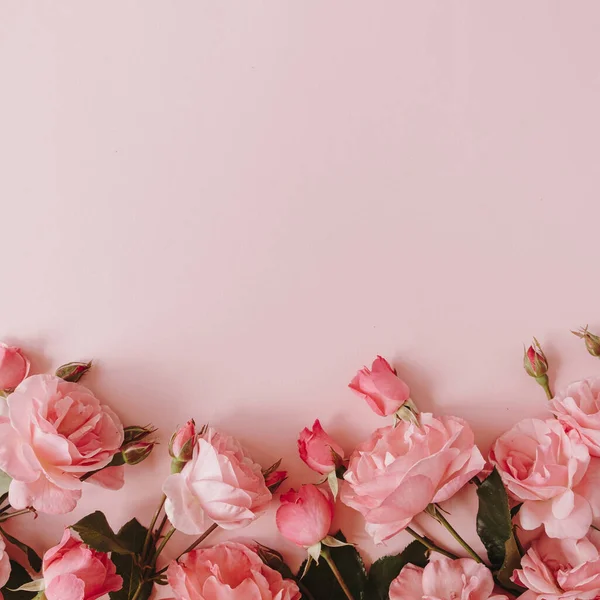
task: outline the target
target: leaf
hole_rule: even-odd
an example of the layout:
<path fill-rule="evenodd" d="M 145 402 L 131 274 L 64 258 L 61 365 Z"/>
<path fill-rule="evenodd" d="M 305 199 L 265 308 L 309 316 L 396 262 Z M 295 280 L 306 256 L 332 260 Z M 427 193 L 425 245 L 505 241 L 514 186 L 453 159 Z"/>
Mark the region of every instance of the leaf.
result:
<path fill-rule="evenodd" d="M 111 558 L 115 565 L 117 572 L 123 579 L 123 586 L 121 590 L 109 594 L 111 600 L 129 600 L 134 597 L 136 591 L 142 579 L 143 572 L 137 562 L 137 555 L 141 554 L 148 529 L 143 526 L 134 518 L 124 525 L 120 530 L 117 537 L 121 544 L 131 549 L 134 554 L 113 554 Z M 153 587 L 153 582 L 147 582 L 143 587 L 140 595 L 138 596 L 139 600 L 146 600 L 150 597 Z"/>
<path fill-rule="evenodd" d="M 383 557 L 378 560 L 370 567 L 368 584 L 369 600 L 389 600 L 389 589 L 392 581 L 397 577 L 404 566 L 410 563 L 423 568 L 428 563 L 427 554 L 427 548 L 417 540 L 410 543 L 399 555 L 391 555 Z"/>
<path fill-rule="evenodd" d="M 336 548 L 329 548 L 330 554 L 355 600 L 365 600 L 367 577 L 365 566 L 359 553 L 352 545 Z M 345 595 L 325 560 L 321 558 L 318 565 L 313 563 L 300 583 L 312 594 L 315 600 L 347 600 Z M 339 531 L 334 537 L 345 543 L 347 538 Z M 299 575 L 304 571 L 305 562 L 299 569 Z"/>
<path fill-rule="evenodd" d="M 36 592 L 18 591 L 12 591 L 33 580 L 32 579 L 27 572 L 18 562 L 10 560 L 11 572 L 10 577 L 4 588 L 2 588 L 2 593 L 4 596 L 4 600 L 28 600 L 36 596 Z"/>
<path fill-rule="evenodd" d="M 111 552 L 119 554 L 130 554 L 136 551 L 129 545 L 127 541 L 116 536 L 109 525 L 105 516 L 101 511 L 97 511 L 83 518 L 70 527 L 78 533 L 83 541 L 92 548 L 101 552 Z"/>
<path fill-rule="evenodd" d="M 280 573 L 284 579 L 295 579 L 293 573 L 289 567 L 285 562 L 281 554 L 275 550 L 256 542 L 257 546 L 257 553 L 261 559 L 266 565 Z"/>
<path fill-rule="evenodd" d="M 513 536 L 506 542 L 506 556 L 502 566 L 496 573 L 496 577 L 502 586 L 509 590 L 517 592 L 523 592 L 524 588 L 512 582 L 510 578 L 513 574 L 514 570 L 519 569 L 521 565 L 521 556 L 515 536 Z"/>
<path fill-rule="evenodd" d="M 9 542 L 17 547 L 26 554 L 29 563 L 32 568 L 35 572 L 39 572 L 42 567 L 42 560 L 38 554 L 30 547 L 16 538 L 12 536 L 5 531 L 0 527 L 0 532 L 4 538 L 6 538 Z"/>

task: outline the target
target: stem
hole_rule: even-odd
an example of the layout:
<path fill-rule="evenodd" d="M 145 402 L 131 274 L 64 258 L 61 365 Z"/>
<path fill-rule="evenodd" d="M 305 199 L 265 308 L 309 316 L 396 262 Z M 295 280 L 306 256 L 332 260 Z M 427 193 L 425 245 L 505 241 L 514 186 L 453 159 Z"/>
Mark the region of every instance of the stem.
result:
<path fill-rule="evenodd" d="M 31 512 L 35 512 L 33 508 L 29 507 L 21 510 L 15 511 L 11 513 L 5 513 L 1 515 L 0 516 L 0 523 L 4 522 L 11 518 L 30 513 Z"/>
<path fill-rule="evenodd" d="M 314 597 L 305 585 L 304 585 L 300 579 L 295 579 L 295 581 L 302 594 L 302 598 L 304 598 L 307 600 L 315 600 Z"/>
<path fill-rule="evenodd" d="M 548 400 L 552 400 L 554 396 L 553 396 L 549 383 L 549 379 L 547 375 L 542 375 L 544 376 L 536 377 L 536 380 L 539 384 L 544 390 L 546 394 L 546 396 Z"/>
<path fill-rule="evenodd" d="M 339 584 L 342 589 L 348 600 L 354 600 L 354 599 L 343 578 L 332 558 L 329 550 L 327 547 L 323 547 L 321 551 L 321 555 L 325 560 L 329 566 Z"/>
<path fill-rule="evenodd" d="M 447 530 L 452 536 L 474 560 L 483 564 L 483 560 L 479 556 L 473 549 L 460 535 L 446 519 L 437 505 L 434 504 L 429 506 L 426 512 L 447 529 Z"/>
<path fill-rule="evenodd" d="M 149 526 L 147 532 L 144 543 L 142 553 L 142 557 L 146 557 L 149 551 L 150 545 L 153 538 L 153 531 L 161 511 L 166 501 L 166 495 L 163 494 L 159 505 L 153 516 Z"/>
<path fill-rule="evenodd" d="M 162 541 L 158 547 L 152 561 L 154 566 L 158 558 L 164 548 L 170 539 L 176 531 L 175 527 L 171 527 L 171 528 L 164 537 Z"/>
<path fill-rule="evenodd" d="M 142 591 L 143 586 L 145 583 L 145 581 L 143 579 L 138 585 L 135 592 L 133 598 L 132 596 L 132 600 L 138 600 Z"/>
<path fill-rule="evenodd" d="M 424 537 L 420 535 L 410 527 L 406 527 L 406 531 L 427 548 L 431 551 L 436 552 L 453 560 L 459 558 L 450 552 L 443 549 L 428 540 Z"/>

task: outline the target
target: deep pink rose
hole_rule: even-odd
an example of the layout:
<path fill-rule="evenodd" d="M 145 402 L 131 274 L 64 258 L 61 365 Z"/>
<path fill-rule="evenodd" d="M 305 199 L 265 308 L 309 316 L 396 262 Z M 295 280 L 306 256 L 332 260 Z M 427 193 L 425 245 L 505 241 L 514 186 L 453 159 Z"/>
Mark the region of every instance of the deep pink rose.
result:
<path fill-rule="evenodd" d="M 0 536 L 0 588 L 4 587 L 8 580 L 10 576 L 11 570 L 10 560 L 8 555 L 6 551 L 6 546 L 3 538 Z M 2 600 L 2 594 L 0 591 L 0 600 Z"/>
<path fill-rule="evenodd" d="M 578 486 L 586 474 L 590 460 L 589 452 L 575 432 L 566 434 L 557 419 L 524 419 L 496 440 L 490 452 L 490 460 L 497 468 L 510 495 L 523 504 L 519 512 L 520 522 L 524 529 L 531 530 L 543 525 L 549 537 L 563 538 L 580 538 L 585 536 L 592 522 L 592 510 L 588 493 Z"/>
<path fill-rule="evenodd" d="M 569 599 L 576 600 L 591 600 L 600 597 L 600 546 L 588 536 L 579 540 L 550 538 L 545 535 L 534 541 L 521 562 L 521 569 L 516 571 L 513 578 L 515 582 L 529 590 L 519 597 L 525 600 Z"/>
<path fill-rule="evenodd" d="M 344 503 L 362 513 L 366 521 L 366 531 L 379 543 L 393 536 L 405 528 L 415 516 L 424 510 L 428 504 L 446 501 L 483 469 L 485 462 L 479 450 L 475 445 L 473 432 L 467 423 L 458 417 L 446 416 L 435 418 L 431 413 L 420 413 L 419 418 L 420 425 L 401 420 L 396 427 L 390 426 L 376 430 L 370 439 L 358 446 L 351 456 L 341 489 L 341 498 Z"/>
<path fill-rule="evenodd" d="M 276 523 L 279 530 L 282 535 L 299 546 L 308 548 L 322 541 L 328 534 L 332 522 L 334 510 L 334 504 L 329 494 L 312 484 L 307 484 L 300 487 L 298 492 L 291 490 L 280 496 L 281 505 L 276 514 Z"/>
<path fill-rule="evenodd" d="M 390 586 L 389 595 L 390 600 L 420 600 L 424 599 L 447 600 L 506 600 L 507 596 L 494 594 L 494 582 L 492 574 L 486 566 L 470 558 L 452 560 L 433 553 L 430 562 L 423 568 L 410 564 L 406 565 Z"/>
<path fill-rule="evenodd" d="M 272 496 L 266 486 L 261 466 L 254 462 L 236 439 L 208 428 L 203 437 L 199 438 L 194 449 L 193 457 L 183 468 L 181 472 L 168 476 L 162 488 L 167 498 L 165 509 L 173 526 L 186 534 L 197 535 L 203 532 L 207 526 L 207 520 L 211 520 L 225 529 L 234 529 L 246 526 L 258 517 L 266 508 Z"/>
<path fill-rule="evenodd" d="M 379 356 L 373 361 L 371 371 L 366 367 L 358 371 L 356 375 L 348 386 L 364 398 L 375 413 L 381 416 L 388 416 L 398 411 L 410 397 L 410 389 L 406 383 L 397 376 L 396 372 L 383 357 Z"/>
<path fill-rule="evenodd" d="M 88 472 L 102 468 L 108 464 L 123 442 L 123 428 L 120 421 L 110 408 L 102 404 L 88 389 L 77 383 L 67 382 L 52 375 L 34 375 L 24 380 L 7 399 L 8 417 L 0 417 L 0 467 L 13 478 L 9 491 L 9 500 L 12 506 L 19 509 L 32 506 L 40 512 L 58 514 L 72 511 L 81 495 L 82 483 L 79 478 Z"/>
<path fill-rule="evenodd" d="M 0 390 L 9 390 L 17 387 L 26 377 L 29 371 L 30 365 L 29 361 L 19 347 L 12 347 L 0 342 Z"/>
<path fill-rule="evenodd" d="M 175 600 L 301 600 L 300 592 L 295 582 L 284 578 L 276 571 L 265 565 L 256 553 L 246 546 L 235 542 L 225 542 L 210 548 L 203 548 L 188 553 L 178 562 L 171 562 L 167 572 L 168 581 L 175 595 Z"/>
<path fill-rule="evenodd" d="M 334 452 L 342 458 L 344 457 L 344 451 L 323 429 L 319 420 L 315 420 L 312 431 L 306 428 L 301 431 L 298 441 L 298 447 L 300 458 L 313 470 L 321 474 L 327 474 L 336 468 L 336 462 L 334 458 Z"/>
<path fill-rule="evenodd" d="M 590 378 L 570 384 L 565 391 L 557 393 L 550 403 L 551 409 L 567 432 L 574 430 L 580 435 L 582 440 L 588 448 L 591 455 L 600 458 L 600 378 Z"/>
<path fill-rule="evenodd" d="M 43 558 L 43 574 L 46 600 L 95 600 L 108 593 L 120 590 L 123 584 L 122 578 L 116 574 L 116 569 L 114 564 L 109 558 L 107 554 L 95 551 L 73 537 L 69 529 L 66 529 L 60 543 L 46 552 Z"/>

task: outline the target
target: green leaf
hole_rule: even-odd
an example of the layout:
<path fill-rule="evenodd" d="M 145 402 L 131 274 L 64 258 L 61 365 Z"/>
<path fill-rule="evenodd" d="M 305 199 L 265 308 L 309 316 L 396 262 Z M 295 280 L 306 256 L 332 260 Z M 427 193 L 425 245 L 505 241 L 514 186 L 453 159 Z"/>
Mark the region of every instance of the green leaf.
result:
<path fill-rule="evenodd" d="M 2 588 L 2 593 L 4 596 L 4 600 L 28 600 L 36 596 L 36 592 L 16 591 L 12 591 L 33 580 L 32 579 L 27 572 L 18 562 L 10 560 L 11 572 L 10 577 L 4 588 Z"/>
<path fill-rule="evenodd" d="M 42 567 L 42 560 L 38 554 L 30 547 L 16 538 L 7 533 L 4 529 L 0 528 L 0 532 L 4 538 L 5 538 L 12 544 L 19 548 L 27 557 L 29 563 L 32 568 L 35 572 L 39 572 Z"/>
<path fill-rule="evenodd" d="M 410 543 L 400 554 L 382 557 L 373 564 L 369 572 L 368 583 L 368 596 L 369 600 L 389 600 L 389 589 L 392 581 L 397 577 L 404 566 L 410 563 L 423 568 L 428 563 L 427 552 L 427 548 L 417 540 Z"/>
<path fill-rule="evenodd" d="M 497 578 L 505 587 L 514 590 L 523 589 L 509 581 L 514 570 L 520 567 L 520 561 L 521 557 L 517 540 L 515 538 L 512 523 L 512 517 L 507 494 L 499 474 L 495 468 L 476 490 L 479 500 L 479 507 L 477 515 L 477 532 L 487 551 L 490 562 Z"/>
<path fill-rule="evenodd" d="M 336 548 L 329 548 L 330 553 L 333 560 L 355 600 L 365 600 L 367 577 L 365 566 L 359 553 L 352 545 Z M 321 558 L 318 565 L 313 563 L 300 583 L 312 594 L 315 600 L 347 600 L 345 595 L 327 563 Z M 347 538 L 339 531 L 334 537 L 345 543 Z M 300 568 L 298 577 L 304 572 L 305 563 Z"/>
<path fill-rule="evenodd" d="M 283 578 L 295 580 L 296 579 L 288 565 L 285 562 L 281 554 L 273 549 L 258 543 L 257 543 L 257 552 L 262 561 L 268 566 L 281 574 Z"/>
<path fill-rule="evenodd" d="M 92 548 L 101 552 L 111 552 L 119 554 L 130 554 L 135 552 L 134 548 L 128 545 L 128 542 L 116 536 L 108 523 L 104 514 L 99 510 L 85 517 L 70 527 L 76 531 L 84 542 Z"/>
<path fill-rule="evenodd" d="M 109 594 L 111 600 L 129 600 L 133 598 L 142 579 L 143 573 L 141 568 L 137 562 L 137 555 L 141 554 L 148 529 L 143 526 L 134 518 L 124 525 L 119 532 L 117 537 L 121 544 L 131 549 L 134 554 L 113 554 L 111 558 L 115 565 L 117 572 L 123 579 L 123 586 L 121 590 Z M 143 587 L 140 595 L 138 596 L 139 600 L 146 600 L 150 597 L 153 587 L 153 582 L 147 582 Z"/>

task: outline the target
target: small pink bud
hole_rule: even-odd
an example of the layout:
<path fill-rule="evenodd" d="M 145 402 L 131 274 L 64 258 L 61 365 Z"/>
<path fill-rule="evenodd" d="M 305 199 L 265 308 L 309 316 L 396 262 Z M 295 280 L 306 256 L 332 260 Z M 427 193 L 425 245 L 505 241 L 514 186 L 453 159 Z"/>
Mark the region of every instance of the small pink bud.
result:
<path fill-rule="evenodd" d="M 265 483 L 270 492 L 273 493 L 276 491 L 287 478 L 287 471 L 274 471 L 268 475 L 265 479 Z"/>
<path fill-rule="evenodd" d="M 578 331 L 572 331 L 573 334 L 584 340 L 588 353 L 595 357 L 600 357 L 600 336 L 598 336 L 589 332 L 587 326 L 584 328 L 582 328 Z"/>
<path fill-rule="evenodd" d="M 312 431 L 306 428 L 301 431 L 298 440 L 298 449 L 300 457 L 311 469 L 321 474 L 327 474 L 339 467 L 344 457 L 344 450 L 324 431 L 318 419 L 314 422 Z"/>
<path fill-rule="evenodd" d="M 126 464 L 133 465 L 139 464 L 149 457 L 155 445 L 155 442 L 134 442 L 123 448 L 121 452 L 123 459 Z"/>
<path fill-rule="evenodd" d="M 73 362 L 65 364 L 58 368 L 55 373 L 56 376 L 61 378 L 66 381 L 73 382 L 77 382 L 89 371 L 92 366 L 92 361 L 84 363 L 82 362 Z"/>
<path fill-rule="evenodd" d="M 375 413 L 381 416 L 387 416 L 396 413 L 410 398 L 410 388 L 403 380 L 398 377 L 396 372 L 383 357 L 379 356 L 373 361 L 370 371 L 366 366 L 358 372 L 348 386 L 363 397 Z"/>
<path fill-rule="evenodd" d="M 135 425 L 133 426 L 128 426 L 124 428 L 124 445 L 134 442 L 140 441 L 144 439 L 150 435 L 156 432 L 156 428 L 151 425 L 145 426 L 139 426 Z"/>
<path fill-rule="evenodd" d="M 169 453 L 172 458 L 185 463 L 191 460 L 197 437 L 195 422 L 191 418 L 186 424 L 178 429 L 172 436 L 169 443 Z"/>
<path fill-rule="evenodd" d="M 18 386 L 27 376 L 29 372 L 30 364 L 28 360 L 19 347 L 13 347 L 0 343 L 0 390 L 4 391 L 8 390 L 12 390 Z"/>
<path fill-rule="evenodd" d="M 534 337 L 534 342 L 529 348 L 525 350 L 523 362 L 525 370 L 531 377 L 538 378 L 545 376 L 548 370 L 548 362 L 544 353 L 538 341 Z"/>

